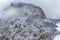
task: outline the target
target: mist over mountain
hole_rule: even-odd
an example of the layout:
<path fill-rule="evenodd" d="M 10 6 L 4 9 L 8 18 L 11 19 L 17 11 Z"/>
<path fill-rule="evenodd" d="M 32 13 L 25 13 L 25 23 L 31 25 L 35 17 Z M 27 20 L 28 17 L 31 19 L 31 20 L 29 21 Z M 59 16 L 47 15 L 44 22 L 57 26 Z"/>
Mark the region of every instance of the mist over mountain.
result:
<path fill-rule="evenodd" d="M 40 7 L 44 10 L 45 13 L 48 18 L 59 19 L 60 17 L 60 0 L 29 0 L 31 1 L 27 0 L 8 0 L 10 1 L 6 0 L 0 0 L 0 11 L 1 11 L 7 7 L 7 5 L 8 7 L 10 3 L 15 2 L 20 2 L 33 4 Z"/>

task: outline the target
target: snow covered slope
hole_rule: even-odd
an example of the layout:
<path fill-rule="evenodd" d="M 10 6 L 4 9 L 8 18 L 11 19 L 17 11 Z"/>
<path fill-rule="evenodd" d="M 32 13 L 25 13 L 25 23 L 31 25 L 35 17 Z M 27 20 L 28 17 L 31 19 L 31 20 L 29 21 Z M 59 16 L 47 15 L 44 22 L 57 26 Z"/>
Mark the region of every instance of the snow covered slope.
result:
<path fill-rule="evenodd" d="M 56 25 L 59 27 L 55 28 L 59 31 L 60 31 L 60 23 L 56 23 Z M 56 40 L 60 40 L 60 35 L 58 35 L 53 39 Z"/>

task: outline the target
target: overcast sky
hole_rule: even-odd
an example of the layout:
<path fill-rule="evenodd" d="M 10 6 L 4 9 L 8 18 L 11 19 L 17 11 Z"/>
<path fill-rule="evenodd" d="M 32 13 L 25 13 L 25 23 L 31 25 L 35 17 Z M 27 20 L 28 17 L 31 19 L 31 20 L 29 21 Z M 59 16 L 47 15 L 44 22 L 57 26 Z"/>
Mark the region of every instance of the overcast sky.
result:
<path fill-rule="evenodd" d="M 41 7 L 44 11 L 47 16 L 47 17 L 52 18 L 60 18 L 60 0 L 0 0 L 0 12 L 2 10 L 12 2 L 19 2 L 30 3 Z"/>

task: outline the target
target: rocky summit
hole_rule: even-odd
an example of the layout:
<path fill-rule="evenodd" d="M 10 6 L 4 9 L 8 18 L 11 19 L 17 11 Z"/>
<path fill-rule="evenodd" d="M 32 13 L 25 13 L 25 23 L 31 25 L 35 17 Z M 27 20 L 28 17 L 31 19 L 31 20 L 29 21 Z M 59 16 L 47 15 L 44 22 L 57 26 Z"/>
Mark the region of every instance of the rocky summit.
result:
<path fill-rule="evenodd" d="M 2 13 L 1 11 L 0 24 L 0 40 L 53 40 L 56 35 L 60 33 L 60 31 L 59 33 L 56 29 L 57 26 L 54 24 L 56 23 L 54 23 L 48 19 L 48 16 L 47 18 L 43 10 L 39 7 L 31 4 L 23 3 L 11 3 L 10 6 L 6 7 L 3 11 Z"/>

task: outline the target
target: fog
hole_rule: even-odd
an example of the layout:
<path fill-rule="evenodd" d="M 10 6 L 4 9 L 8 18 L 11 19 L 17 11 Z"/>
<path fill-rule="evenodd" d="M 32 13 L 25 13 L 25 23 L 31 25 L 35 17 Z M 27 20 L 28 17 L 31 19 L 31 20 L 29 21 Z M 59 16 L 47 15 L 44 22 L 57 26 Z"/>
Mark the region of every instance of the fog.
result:
<path fill-rule="evenodd" d="M 33 4 L 41 7 L 45 13 L 48 18 L 54 18 L 55 19 L 60 18 L 60 0 L 0 0 L 0 11 L 1 11 L 5 8 L 12 2 L 21 2 Z"/>

